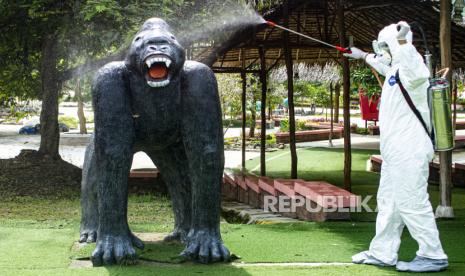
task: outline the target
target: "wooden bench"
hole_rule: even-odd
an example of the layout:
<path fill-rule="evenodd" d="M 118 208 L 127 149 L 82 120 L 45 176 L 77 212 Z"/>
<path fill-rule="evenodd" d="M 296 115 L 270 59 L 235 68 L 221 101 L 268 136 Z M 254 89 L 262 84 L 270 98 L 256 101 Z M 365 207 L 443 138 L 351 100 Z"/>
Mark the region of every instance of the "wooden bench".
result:
<path fill-rule="evenodd" d="M 381 172 L 382 159 L 381 155 L 371 155 L 370 157 L 371 167 L 371 171 L 376 172 Z"/>
<path fill-rule="evenodd" d="M 140 193 L 144 194 L 148 192 L 153 192 L 165 195 L 168 195 L 168 191 L 166 183 L 163 180 L 157 168 L 138 168 L 136 169 L 132 169 L 129 174 L 128 181 L 128 189 L 130 193 Z"/>
<path fill-rule="evenodd" d="M 429 177 L 428 181 L 430 182 L 437 183 L 439 182 L 439 163 L 437 162 L 430 162 L 429 171 Z M 371 167 L 370 169 L 371 171 L 380 173 L 381 172 L 382 162 L 383 161 L 381 155 L 371 155 L 370 158 Z"/>
<path fill-rule="evenodd" d="M 146 179 L 157 178 L 159 177 L 159 173 L 158 169 L 154 168 L 145 168 L 143 169 L 134 169 L 130 171 L 129 178 L 141 178 Z"/>
<path fill-rule="evenodd" d="M 360 206 L 361 198 L 343 189 L 323 181 L 315 181 L 313 182 L 296 182 L 294 189 L 295 193 L 304 197 L 306 200 L 305 204 L 296 208 L 298 218 L 303 220 L 314 221 L 339 220 L 345 220 L 350 219 L 350 212 L 348 211 L 355 210 Z"/>
<path fill-rule="evenodd" d="M 314 141 L 329 140 L 330 130 L 328 129 L 317 129 L 319 130 L 296 131 L 295 135 L 296 139 L 296 142 L 309 142 Z M 282 143 L 284 144 L 289 143 L 289 132 L 279 132 L 275 134 L 277 143 Z M 343 128 L 334 128 L 333 131 L 333 139 L 337 139 L 342 138 L 343 134 Z"/>
<path fill-rule="evenodd" d="M 452 181 L 454 185 L 454 187 L 465 187 L 465 164 L 461 163 L 454 163 L 454 167 L 452 177 Z"/>
<path fill-rule="evenodd" d="M 248 195 L 249 189 L 245 181 L 245 176 L 240 174 L 236 174 L 235 177 L 235 181 L 237 185 L 238 190 L 237 193 L 237 201 L 243 203 L 248 204 Z"/>
<path fill-rule="evenodd" d="M 455 145 L 454 146 L 455 149 L 461 148 L 465 148 L 465 135 L 456 135 L 454 138 Z"/>
<path fill-rule="evenodd" d="M 300 179 L 275 179 L 274 182 L 274 187 L 276 191 L 278 200 L 280 196 L 284 196 L 289 197 L 290 201 L 289 200 L 290 205 L 294 204 L 296 203 L 295 196 L 295 192 L 294 187 L 296 182 L 304 182 L 304 180 Z M 293 218 L 297 218 L 297 213 L 295 212 L 282 212 L 281 210 L 280 214 L 287 217 Z M 279 206 L 279 199 L 278 201 L 278 208 Z"/>
<path fill-rule="evenodd" d="M 238 187 L 235 181 L 235 177 L 233 174 L 225 172 L 223 177 L 222 194 L 226 199 L 231 200 L 237 200 Z"/>
<path fill-rule="evenodd" d="M 259 178 L 255 176 L 249 175 L 248 174 L 245 178 L 245 183 L 248 189 L 248 204 L 253 207 L 258 208 L 260 208 L 260 203 L 261 199 L 259 185 Z"/>
<path fill-rule="evenodd" d="M 465 129 L 465 121 L 461 120 L 462 121 L 456 121 L 456 130 L 461 130 Z"/>
<path fill-rule="evenodd" d="M 267 198 L 265 197 L 275 197 L 275 199 L 277 195 L 277 191 L 274 187 L 274 180 L 268 177 L 260 177 L 258 183 L 259 188 L 260 192 L 260 208 L 265 208 L 264 203 Z M 271 204 L 270 207 L 272 207 L 277 208 L 277 204 Z"/>

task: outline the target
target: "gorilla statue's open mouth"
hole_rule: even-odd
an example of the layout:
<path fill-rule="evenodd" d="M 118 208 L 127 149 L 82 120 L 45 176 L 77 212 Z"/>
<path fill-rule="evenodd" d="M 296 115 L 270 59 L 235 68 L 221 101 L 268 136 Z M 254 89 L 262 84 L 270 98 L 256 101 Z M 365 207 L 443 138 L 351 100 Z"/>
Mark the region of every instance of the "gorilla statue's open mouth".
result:
<path fill-rule="evenodd" d="M 151 87 L 158 88 L 167 86 L 170 82 L 170 69 L 173 63 L 173 61 L 168 56 L 164 55 L 151 55 L 144 59 L 144 63 L 147 67 L 146 68 L 147 71 L 146 76 L 147 84 Z"/>

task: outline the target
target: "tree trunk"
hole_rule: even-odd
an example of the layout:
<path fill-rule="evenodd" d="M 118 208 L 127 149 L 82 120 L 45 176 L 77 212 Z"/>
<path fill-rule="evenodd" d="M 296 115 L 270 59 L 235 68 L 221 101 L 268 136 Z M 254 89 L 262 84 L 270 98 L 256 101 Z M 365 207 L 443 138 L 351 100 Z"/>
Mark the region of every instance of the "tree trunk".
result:
<path fill-rule="evenodd" d="M 339 123 L 339 119 L 340 97 L 341 85 L 338 81 L 335 86 L 335 93 L 334 98 L 335 96 L 334 105 L 334 121 L 335 123 Z"/>
<path fill-rule="evenodd" d="M 293 65 L 292 50 L 289 44 L 289 33 L 284 31 L 284 52 L 287 72 L 288 90 L 288 96 L 289 118 L 289 138 L 291 158 L 291 178 L 296 179 L 298 178 L 297 169 L 298 160 L 296 150 L 295 125 L 294 98 Z M 287 28 L 289 24 L 289 10 L 288 1 L 286 1 L 284 11 L 284 24 Z"/>
<path fill-rule="evenodd" d="M 344 118 L 344 187 L 347 191 L 351 191 L 351 147 L 350 124 L 350 73 L 349 62 L 346 57 L 342 56 L 343 78 L 343 104 L 344 112 L 343 114 Z M 344 10 L 344 0 L 339 0 L 337 13 L 340 44 L 342 47 L 346 47 L 345 27 Z"/>
<path fill-rule="evenodd" d="M 82 95 L 80 78 L 77 78 L 76 83 L 75 94 L 78 105 L 77 116 L 78 114 L 79 124 L 80 134 L 87 134 L 86 121 L 85 115 L 84 112 L 84 105 Z"/>
<path fill-rule="evenodd" d="M 440 203 L 436 211 L 436 217 L 450 218 L 454 217 L 453 209 L 451 205 L 451 201 L 452 197 L 451 193 L 452 185 L 451 177 L 452 163 L 452 151 L 443 151 L 439 153 L 440 165 Z M 452 61 L 451 44 L 451 0 L 442 0 L 440 3 L 440 34 L 441 64 L 442 68 L 448 67 L 450 70 L 447 77 L 451 84 Z"/>
<path fill-rule="evenodd" d="M 56 67 L 57 55 L 57 48 L 56 33 L 45 36 L 42 47 L 41 68 L 41 76 L 42 108 L 40 116 L 40 130 L 41 140 L 39 149 L 39 153 L 50 156 L 55 159 L 59 159 L 59 144 L 60 134 L 58 124 L 58 100 L 61 84 L 58 71 Z"/>

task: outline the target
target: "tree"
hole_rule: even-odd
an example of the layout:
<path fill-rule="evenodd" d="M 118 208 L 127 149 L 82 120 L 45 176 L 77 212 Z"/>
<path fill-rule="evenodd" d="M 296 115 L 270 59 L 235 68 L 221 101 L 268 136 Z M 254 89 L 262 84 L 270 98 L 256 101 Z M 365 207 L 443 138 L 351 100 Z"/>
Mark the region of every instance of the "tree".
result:
<path fill-rule="evenodd" d="M 105 0 L 101 1 L 91 0 L 61 1 L 39 0 L 29 1 L 22 0 L 18 1 L 0 1 L 0 51 L 2 68 L 6 69 L 5 73 L 0 76 L 0 93 L 25 95 L 33 98 L 37 97 L 42 100 L 40 153 L 59 159 L 58 148 L 59 139 L 58 120 L 58 98 L 63 86 L 63 82 L 100 66 L 111 60 L 122 59 L 124 47 L 137 29 L 144 20 L 157 14 L 172 18 L 176 11 L 185 1 L 180 0 L 172 1 L 121 1 Z"/>
<path fill-rule="evenodd" d="M 234 74 L 217 74 L 218 88 L 219 92 L 224 116 L 229 116 L 233 119 L 241 113 L 241 95 L 242 91 L 241 86 L 241 80 L 240 75 Z"/>

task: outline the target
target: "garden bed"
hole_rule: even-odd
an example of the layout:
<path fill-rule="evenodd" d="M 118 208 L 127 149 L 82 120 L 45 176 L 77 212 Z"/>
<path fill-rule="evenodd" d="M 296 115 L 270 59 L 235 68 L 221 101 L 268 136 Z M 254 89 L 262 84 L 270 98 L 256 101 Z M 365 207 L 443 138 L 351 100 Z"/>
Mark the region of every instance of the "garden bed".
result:
<path fill-rule="evenodd" d="M 328 140 L 330 135 L 330 129 L 319 129 L 315 130 L 297 131 L 295 132 L 296 142 L 310 142 L 315 141 Z M 286 144 L 290 143 L 289 142 L 289 132 L 280 132 L 275 134 L 276 136 L 276 141 L 279 145 L 281 143 Z M 333 133 L 332 138 L 334 139 L 338 139 L 343 137 L 343 128 L 338 127 L 333 129 Z"/>

